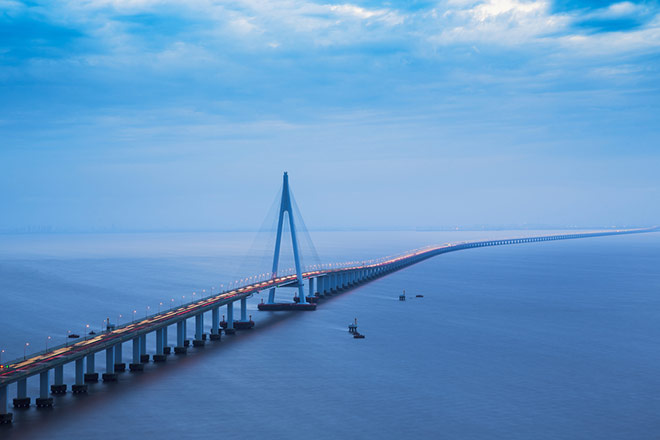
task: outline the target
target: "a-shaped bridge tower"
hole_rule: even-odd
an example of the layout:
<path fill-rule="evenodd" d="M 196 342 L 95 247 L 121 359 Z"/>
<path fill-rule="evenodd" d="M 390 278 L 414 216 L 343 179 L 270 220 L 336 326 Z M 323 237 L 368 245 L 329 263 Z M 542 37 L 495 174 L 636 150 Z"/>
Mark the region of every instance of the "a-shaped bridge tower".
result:
<path fill-rule="evenodd" d="M 300 304 L 306 303 L 303 287 L 303 278 L 300 261 L 300 252 L 298 244 L 292 204 L 287 172 L 284 172 L 283 179 L 283 185 L 278 220 L 277 232 L 272 269 L 272 279 L 276 279 L 278 268 L 282 241 L 283 227 L 286 221 L 288 221 L 290 229 L 296 275 L 296 281 L 285 286 L 288 287 L 298 287 L 298 296 Z M 275 304 L 275 287 L 270 289 L 268 297 L 268 304 Z"/>

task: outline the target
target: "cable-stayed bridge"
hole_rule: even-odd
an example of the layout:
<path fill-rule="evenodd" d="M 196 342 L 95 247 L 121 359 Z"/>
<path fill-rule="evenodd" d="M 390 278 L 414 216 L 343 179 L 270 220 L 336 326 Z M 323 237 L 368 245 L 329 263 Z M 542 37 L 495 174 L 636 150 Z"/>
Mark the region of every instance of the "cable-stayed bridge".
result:
<path fill-rule="evenodd" d="M 15 389 L 14 408 L 30 407 L 33 399 L 27 395 L 27 378 L 39 376 L 39 395 L 35 401 L 36 407 L 49 407 L 53 405 L 51 394 L 65 394 L 69 387 L 64 382 L 64 365 L 75 363 L 75 382 L 70 386 L 73 393 L 82 394 L 87 392 L 87 383 L 99 381 L 99 371 L 104 382 L 117 381 L 117 374 L 126 370 L 125 357 L 130 371 L 142 371 L 147 361 L 164 362 L 171 352 L 182 355 L 186 353 L 190 345 L 187 327 L 191 320 L 194 326 L 193 346 L 203 346 L 207 340 L 220 341 L 222 333 L 232 334 L 237 330 L 253 327 L 254 323 L 247 315 L 247 299 L 257 293 L 268 290 L 268 301 L 259 305 L 259 310 L 314 310 L 324 297 L 336 294 L 443 253 L 483 247 L 638 233 L 657 231 L 657 228 L 613 230 L 536 236 L 491 240 L 470 241 L 429 247 L 382 259 L 333 265 L 319 265 L 303 271 L 300 261 L 300 253 L 287 174 L 285 173 L 279 211 L 277 232 L 272 271 L 267 277 L 252 279 L 226 290 L 118 327 L 110 325 L 100 334 L 88 335 L 66 344 L 0 365 L 0 423 L 11 423 L 12 415 L 8 410 L 9 388 Z M 280 251 L 284 244 L 282 231 L 288 223 L 295 266 L 292 274 L 278 275 Z M 296 288 L 296 296 L 293 302 L 275 302 L 277 288 Z M 156 352 L 151 355 L 147 353 L 147 337 L 155 339 Z M 105 365 L 97 369 L 96 358 L 99 353 L 105 353 Z M 205 334 L 204 320 L 210 314 L 211 323 L 210 335 Z M 234 320 L 234 305 L 239 302 L 239 317 Z M 226 320 L 220 320 L 221 309 L 225 310 Z M 127 344 L 131 351 L 125 355 L 123 351 Z"/>

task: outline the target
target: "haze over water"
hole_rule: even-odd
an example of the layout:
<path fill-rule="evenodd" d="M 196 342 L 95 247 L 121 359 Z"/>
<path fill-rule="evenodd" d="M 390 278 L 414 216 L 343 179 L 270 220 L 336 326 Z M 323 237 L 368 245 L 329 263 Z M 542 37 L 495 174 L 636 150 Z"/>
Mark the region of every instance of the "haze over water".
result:
<path fill-rule="evenodd" d="M 324 301 L 315 313 L 257 313 L 258 296 L 248 302 L 257 328 L 189 352 L 188 357 L 169 356 L 166 365 L 149 365 L 143 374 L 121 373 L 118 385 L 91 384 L 90 395 L 56 397 L 53 411 L 14 410 L 15 426 L 1 429 L 0 437 L 11 439 L 128 438 L 335 438 L 580 439 L 653 439 L 660 427 L 660 351 L 657 346 L 660 324 L 660 234 L 656 233 L 471 249 L 442 255 Z M 253 235 L 232 233 L 192 234 L 0 235 L 0 287 L 4 299 L 0 345 L 9 357 L 22 356 L 24 341 L 41 350 L 47 335 L 61 343 L 67 330 L 81 332 L 87 322 L 99 328 L 102 320 L 158 307 L 159 302 L 181 297 L 235 276 Z M 324 262 L 378 257 L 425 245 L 479 238 L 529 235 L 529 231 L 490 232 L 315 232 L 313 238 Z M 347 325 L 355 316 L 366 340 L 349 338 Z M 37 396 L 37 381 L 29 380 L 29 395 Z M 65 368 L 65 382 L 72 383 L 73 370 Z M 403 288 L 409 294 L 406 302 L 397 301 Z M 125 344 L 125 361 L 130 353 L 130 344 Z M 98 357 L 99 372 L 105 363 Z"/>

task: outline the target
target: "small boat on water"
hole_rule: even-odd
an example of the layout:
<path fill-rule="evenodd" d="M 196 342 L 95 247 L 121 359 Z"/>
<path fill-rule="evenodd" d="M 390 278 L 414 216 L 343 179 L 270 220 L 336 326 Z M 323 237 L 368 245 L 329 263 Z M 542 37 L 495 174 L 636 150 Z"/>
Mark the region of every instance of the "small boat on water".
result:
<path fill-rule="evenodd" d="M 349 333 L 355 334 L 356 332 L 357 334 L 357 318 L 355 318 L 354 321 L 354 323 L 349 324 L 348 329 Z"/>
<path fill-rule="evenodd" d="M 72 334 L 74 333 L 70 334 L 69 333 L 68 338 L 80 338 L 80 335 L 76 334 Z"/>
<path fill-rule="evenodd" d="M 417 293 L 416 298 L 423 298 L 424 296 L 425 295 L 418 294 Z"/>
<path fill-rule="evenodd" d="M 358 332 L 355 332 L 353 335 L 354 338 L 357 339 L 364 339 L 365 337 L 366 336 Z"/>

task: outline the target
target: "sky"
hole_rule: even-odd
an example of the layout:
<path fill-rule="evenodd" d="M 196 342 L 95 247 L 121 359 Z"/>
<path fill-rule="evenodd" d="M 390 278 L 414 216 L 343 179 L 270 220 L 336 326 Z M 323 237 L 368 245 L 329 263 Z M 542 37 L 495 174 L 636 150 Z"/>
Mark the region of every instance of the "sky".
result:
<path fill-rule="evenodd" d="M 230 230 L 259 228 L 281 185 L 282 173 L 287 170 L 297 202 L 309 229 L 359 229 L 640 226 L 660 224 L 660 4 L 656 1 L 417 0 L 383 1 L 239 0 L 124 0 L 30 1 L 0 0 L 0 232 L 55 231 Z"/>

